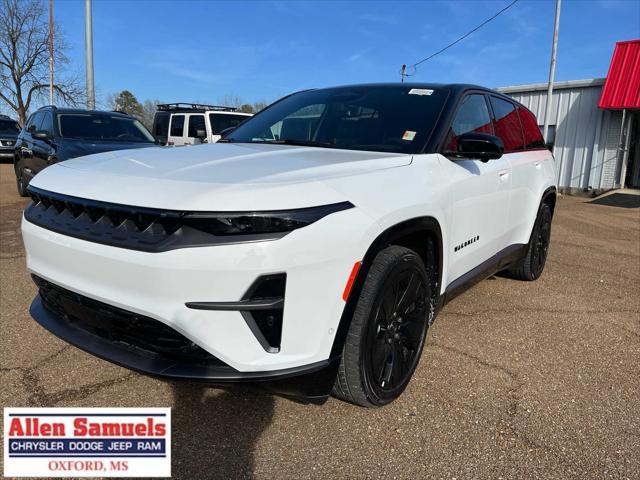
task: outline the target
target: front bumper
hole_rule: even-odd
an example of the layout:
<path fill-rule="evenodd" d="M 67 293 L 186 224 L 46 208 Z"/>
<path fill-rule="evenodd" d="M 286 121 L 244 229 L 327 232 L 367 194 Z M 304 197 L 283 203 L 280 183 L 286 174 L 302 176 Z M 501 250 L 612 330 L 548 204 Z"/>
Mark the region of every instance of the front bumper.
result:
<path fill-rule="evenodd" d="M 11 149 L 0 149 L 0 159 L 3 160 L 13 160 L 14 156 L 13 150 Z"/>
<path fill-rule="evenodd" d="M 58 337 L 75 346 L 98 357 L 129 369 L 150 375 L 179 380 L 189 380 L 207 382 L 218 385 L 242 382 L 255 382 L 277 393 L 321 402 L 330 394 L 340 358 L 330 359 L 309 365 L 274 371 L 258 372 L 240 372 L 212 357 L 209 361 L 190 361 L 184 358 L 180 359 L 166 355 L 154 354 L 121 342 L 115 342 L 79 327 L 76 321 L 70 321 L 70 317 L 54 311 L 44 302 L 42 296 L 37 296 L 33 301 L 30 308 L 30 314 L 40 325 Z M 93 311 L 96 316 L 100 317 L 99 311 Z"/>
<path fill-rule="evenodd" d="M 361 259 L 370 241 L 378 233 L 370 219 L 357 208 L 330 215 L 317 222 L 274 241 L 186 248 L 157 253 L 143 252 L 94 243 L 62 235 L 35 225 L 23 219 L 22 230 L 27 256 L 27 267 L 34 274 L 55 285 L 98 302 L 158 321 L 174 330 L 220 361 L 226 368 L 192 370 L 175 362 L 170 365 L 156 358 L 152 361 L 131 356 L 112 345 L 108 345 L 73 334 L 35 301 L 32 312 L 38 322 L 66 340 L 96 355 L 146 373 L 208 380 L 233 381 L 262 379 L 272 372 L 276 377 L 327 366 L 344 304 L 342 293 L 354 262 Z M 238 310 L 198 310 L 185 306 L 191 302 L 238 302 L 259 276 L 286 273 L 286 292 L 283 311 L 281 344 L 278 353 L 267 352 Z"/>

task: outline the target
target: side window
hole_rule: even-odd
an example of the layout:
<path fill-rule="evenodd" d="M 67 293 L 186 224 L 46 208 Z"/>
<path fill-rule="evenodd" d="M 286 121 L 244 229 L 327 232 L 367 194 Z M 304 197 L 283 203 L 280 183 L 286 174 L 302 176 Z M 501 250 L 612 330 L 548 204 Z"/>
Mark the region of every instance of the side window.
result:
<path fill-rule="evenodd" d="M 495 119 L 495 134 L 503 141 L 505 152 L 520 150 L 523 148 L 523 135 L 519 119 L 514 104 L 508 101 L 492 96 L 491 95 L 490 100 Z"/>
<path fill-rule="evenodd" d="M 204 115 L 190 115 L 188 123 L 188 137 L 197 137 L 197 130 L 204 130 L 206 133 L 206 129 Z"/>
<path fill-rule="evenodd" d="M 52 114 L 51 112 L 45 112 L 43 117 L 43 121 L 40 127 L 40 130 L 42 130 L 46 131 L 49 136 L 53 137 L 54 134 Z"/>
<path fill-rule="evenodd" d="M 174 115 L 171 117 L 170 136 L 175 136 L 182 137 L 184 129 L 184 122 L 185 118 L 184 115 Z"/>
<path fill-rule="evenodd" d="M 459 107 L 451 126 L 447 142 L 447 149 L 453 151 L 457 150 L 457 137 L 465 133 L 472 132 L 493 134 L 494 132 L 487 104 L 484 95 L 480 94 L 472 94 L 465 97 Z"/>
<path fill-rule="evenodd" d="M 524 134 L 524 145 L 526 149 L 544 148 L 545 146 L 543 138 L 534 115 L 528 110 L 523 107 L 518 107 L 518 111 Z"/>
<path fill-rule="evenodd" d="M 40 129 L 40 126 L 42 122 L 43 117 L 43 113 L 41 112 L 36 112 L 31 118 L 28 123 L 27 128 L 27 130 L 31 133 L 32 133 Z"/>

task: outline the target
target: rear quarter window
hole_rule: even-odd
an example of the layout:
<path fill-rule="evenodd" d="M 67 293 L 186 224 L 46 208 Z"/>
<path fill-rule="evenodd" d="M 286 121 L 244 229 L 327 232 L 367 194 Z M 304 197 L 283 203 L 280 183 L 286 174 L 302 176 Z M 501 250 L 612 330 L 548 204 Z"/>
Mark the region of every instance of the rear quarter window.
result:
<path fill-rule="evenodd" d="M 183 115 L 173 115 L 171 119 L 170 136 L 176 136 L 181 137 L 183 136 L 185 116 Z"/>
<path fill-rule="evenodd" d="M 539 128 L 536 118 L 530 111 L 523 107 L 518 107 L 518 114 L 522 125 L 524 136 L 524 145 L 525 149 L 530 149 L 545 148 L 545 143 Z"/>
<path fill-rule="evenodd" d="M 514 104 L 508 101 L 492 96 L 491 95 L 490 100 L 494 115 L 495 135 L 499 137 L 502 141 L 506 152 L 521 150 L 524 148 L 523 135 L 519 118 Z"/>

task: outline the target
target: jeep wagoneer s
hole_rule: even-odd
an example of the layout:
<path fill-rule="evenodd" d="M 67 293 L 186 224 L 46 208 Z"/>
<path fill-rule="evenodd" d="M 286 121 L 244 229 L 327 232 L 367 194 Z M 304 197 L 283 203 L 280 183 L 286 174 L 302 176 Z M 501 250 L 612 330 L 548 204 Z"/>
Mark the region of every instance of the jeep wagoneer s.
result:
<path fill-rule="evenodd" d="M 30 309 L 35 320 L 58 337 L 101 358 L 147 374 L 211 382 L 259 382 L 277 392 L 321 403 L 330 394 L 362 406 L 383 406 L 402 394 L 417 366 L 429 328 L 443 304 L 474 283 L 502 270 L 518 280 L 536 280 L 544 269 L 556 196 L 554 158 L 545 146 L 534 115 L 522 105 L 494 91 L 472 85 L 412 84 L 369 84 L 302 91 L 282 98 L 236 128 L 219 142 L 191 149 L 138 149 L 91 155 L 55 164 L 35 177 L 28 188 L 33 202 L 26 208 L 22 224 L 28 268 L 40 290 Z"/>

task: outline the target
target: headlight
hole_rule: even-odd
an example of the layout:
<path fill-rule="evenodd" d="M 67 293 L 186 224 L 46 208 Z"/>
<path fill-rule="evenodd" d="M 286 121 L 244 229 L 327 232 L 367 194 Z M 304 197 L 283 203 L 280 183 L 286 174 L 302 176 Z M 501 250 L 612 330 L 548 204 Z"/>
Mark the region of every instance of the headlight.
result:
<path fill-rule="evenodd" d="M 219 213 L 187 213 L 182 219 L 183 225 L 218 236 L 235 235 L 252 235 L 288 232 L 311 224 L 330 214 L 355 207 L 349 201 L 315 207 L 267 212 L 241 212 Z"/>

